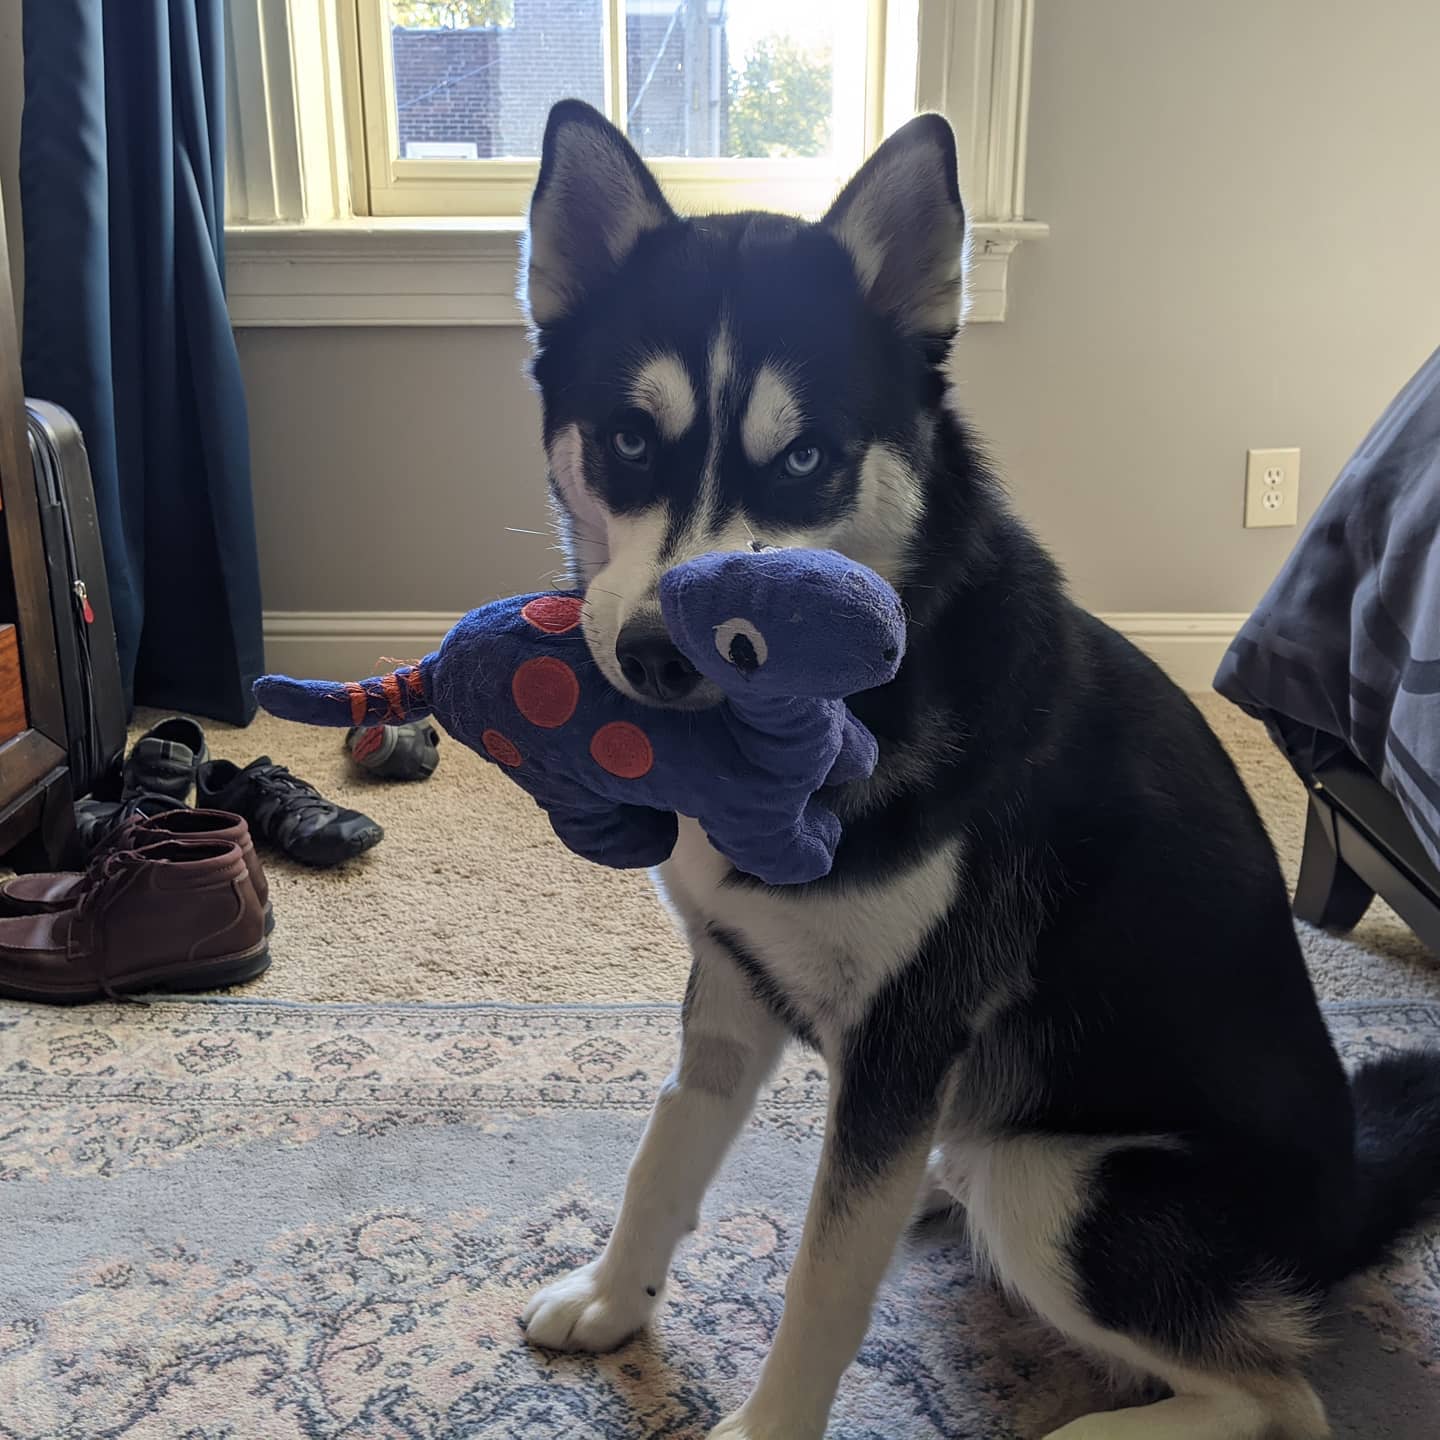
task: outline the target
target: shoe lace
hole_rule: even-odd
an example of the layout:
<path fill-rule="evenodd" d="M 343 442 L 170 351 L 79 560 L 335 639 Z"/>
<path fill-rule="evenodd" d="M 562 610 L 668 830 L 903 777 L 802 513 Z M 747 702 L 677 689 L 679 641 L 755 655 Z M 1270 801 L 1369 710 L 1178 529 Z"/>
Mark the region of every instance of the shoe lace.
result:
<path fill-rule="evenodd" d="M 91 862 L 122 851 L 134 850 L 136 833 L 143 821 L 165 811 L 179 808 L 172 799 L 161 805 L 161 797 L 143 793 L 125 801 L 112 822 L 112 827 L 106 835 L 96 843 L 90 853 Z"/>
<path fill-rule="evenodd" d="M 94 944 L 95 931 L 104 912 L 127 887 L 128 878 L 138 872 L 143 858 L 132 848 L 113 849 L 92 861 L 83 876 L 78 889 L 66 940 L 67 960 L 74 962 L 82 948 L 81 939 L 88 940 L 90 950 L 103 956 L 105 947 Z M 115 990 L 106 971 L 102 969 L 99 980 L 103 995 L 114 1002 L 147 1006 L 148 1002 Z"/>
<path fill-rule="evenodd" d="M 334 809 L 332 803 L 319 793 L 314 786 L 295 775 L 285 765 L 276 767 L 255 777 L 256 786 L 271 797 L 282 802 L 290 812 L 301 815 Z"/>

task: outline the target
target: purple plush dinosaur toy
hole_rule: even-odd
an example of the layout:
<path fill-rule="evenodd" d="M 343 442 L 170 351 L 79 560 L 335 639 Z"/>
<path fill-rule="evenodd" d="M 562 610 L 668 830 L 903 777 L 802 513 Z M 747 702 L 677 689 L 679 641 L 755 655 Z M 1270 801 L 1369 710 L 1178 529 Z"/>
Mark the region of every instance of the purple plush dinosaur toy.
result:
<path fill-rule="evenodd" d="M 572 592 L 506 598 L 471 612 L 452 628 L 437 652 L 392 674 L 346 684 L 266 675 L 254 687 L 261 706 L 282 718 L 335 726 L 395 723 L 432 714 L 451 735 L 503 767 L 545 809 L 560 840 L 582 857 L 618 868 L 655 866 L 669 856 L 677 838 L 677 814 L 694 817 L 717 849 L 738 869 L 774 885 L 808 882 L 829 873 L 842 827 L 816 791 L 870 776 L 878 756 L 874 737 L 846 708 L 845 697 L 890 681 L 899 668 L 905 641 L 904 615 L 896 592 L 874 572 L 833 552 L 792 548 L 708 554 L 670 569 L 660 582 L 661 613 L 674 644 L 724 698 L 707 710 L 649 708 L 621 694 L 600 675 L 582 633 L 583 599 Z"/>

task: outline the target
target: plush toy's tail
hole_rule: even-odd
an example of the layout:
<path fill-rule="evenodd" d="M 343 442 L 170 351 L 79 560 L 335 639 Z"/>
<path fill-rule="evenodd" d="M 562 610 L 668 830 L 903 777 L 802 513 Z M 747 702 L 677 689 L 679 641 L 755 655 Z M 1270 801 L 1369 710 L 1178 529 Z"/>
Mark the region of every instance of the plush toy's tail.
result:
<path fill-rule="evenodd" d="M 427 716 L 433 711 L 424 671 L 425 663 L 400 667 L 392 673 L 355 682 L 304 680 L 275 675 L 262 676 L 254 684 L 255 697 L 262 708 L 278 717 L 309 724 L 341 727 L 404 723 Z"/>

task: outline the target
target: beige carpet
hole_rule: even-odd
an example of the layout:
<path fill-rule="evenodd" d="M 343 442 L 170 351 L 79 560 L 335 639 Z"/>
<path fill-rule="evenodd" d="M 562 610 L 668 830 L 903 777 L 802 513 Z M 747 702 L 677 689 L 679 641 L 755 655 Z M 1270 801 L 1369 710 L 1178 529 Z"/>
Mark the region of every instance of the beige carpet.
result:
<path fill-rule="evenodd" d="M 212 753 L 243 763 L 266 751 L 332 796 L 373 815 L 386 827 L 386 841 L 361 860 L 337 872 L 314 872 L 276 860 L 268 862 L 278 920 L 271 971 L 246 993 L 299 1000 L 575 1001 L 679 1000 L 687 967 L 685 952 L 643 874 L 607 871 L 573 857 L 557 843 L 533 802 L 494 769 L 453 741 L 442 741 L 442 764 L 431 780 L 410 786 L 355 778 L 342 752 L 341 732 L 296 726 L 262 716 L 247 731 L 208 726 Z M 1440 967 L 1387 906 L 1377 903 L 1354 934 L 1341 939 L 1301 926 L 1302 940 L 1322 999 L 1440 997 Z M 1267 824 L 1292 885 L 1298 868 L 1304 817 L 1302 788 L 1261 728 L 1215 696 L 1204 696 L 1199 703 L 1238 763 Z"/>

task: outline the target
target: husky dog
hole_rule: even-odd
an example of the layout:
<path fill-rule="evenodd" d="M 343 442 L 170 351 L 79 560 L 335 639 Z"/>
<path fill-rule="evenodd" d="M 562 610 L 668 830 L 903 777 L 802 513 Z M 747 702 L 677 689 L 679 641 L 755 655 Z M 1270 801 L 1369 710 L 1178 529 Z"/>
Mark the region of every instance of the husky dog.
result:
<path fill-rule="evenodd" d="M 729 868 L 688 820 L 659 881 L 693 948 L 679 1061 L 656 1101 L 604 1254 L 537 1293 L 522 1317 L 532 1342 L 556 1350 L 608 1351 L 652 1320 L 676 1250 L 788 1037 L 819 1051 L 832 1077 L 824 1147 L 779 1329 L 749 1397 L 710 1440 L 819 1440 L 898 1239 L 923 1208 L 962 1206 L 974 1244 L 1000 1281 L 1079 1348 L 1164 1383 L 1171 1399 L 1073 1420 L 1051 1440 L 1316 1440 L 1330 1432 L 1304 1371 L 1324 1293 L 1434 1211 L 1440 1195 L 1440 1054 L 1407 1053 L 1343 1072 L 1308 980 L 1276 858 L 1232 764 L 1196 710 L 1149 660 L 1068 599 L 1054 563 L 1011 512 L 956 407 L 945 369 L 957 325 L 965 235 L 953 135 L 943 119 L 921 115 L 880 146 L 817 224 L 761 212 L 681 219 L 623 135 L 587 105 L 567 100 L 551 112 L 529 222 L 525 277 L 553 498 L 586 605 L 585 633 L 596 664 L 617 688 L 654 705 L 704 707 L 717 698 L 672 646 L 659 618 L 657 582 L 666 569 L 700 553 L 759 545 L 832 547 L 879 570 L 909 609 L 908 653 L 896 680 L 851 702 L 881 746 L 874 778 L 829 794 L 846 827 L 831 875 L 811 885 L 772 889 Z"/>

